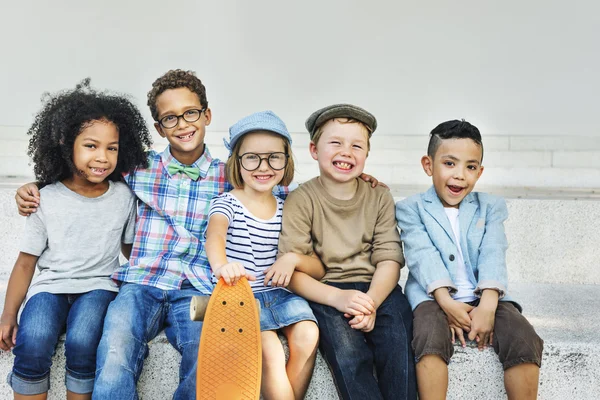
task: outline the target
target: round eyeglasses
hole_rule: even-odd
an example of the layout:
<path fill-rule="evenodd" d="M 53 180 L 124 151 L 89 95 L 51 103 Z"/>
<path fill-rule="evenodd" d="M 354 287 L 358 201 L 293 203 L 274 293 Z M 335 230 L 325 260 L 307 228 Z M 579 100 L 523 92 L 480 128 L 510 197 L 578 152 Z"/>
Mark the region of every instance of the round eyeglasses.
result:
<path fill-rule="evenodd" d="M 173 114 L 165 116 L 158 121 L 161 126 L 168 129 L 173 128 L 178 125 L 180 118 L 183 118 L 185 122 L 191 123 L 195 122 L 200 119 L 201 114 L 206 110 L 206 107 L 201 109 L 191 109 L 186 111 L 180 115 L 175 115 Z"/>
<path fill-rule="evenodd" d="M 258 169 L 263 160 L 266 160 L 269 167 L 274 170 L 278 171 L 284 169 L 286 166 L 288 161 L 289 155 L 283 152 L 276 152 L 272 153 L 260 153 L 266 155 L 265 157 L 261 157 L 261 155 L 256 153 L 245 153 L 238 157 L 243 168 L 248 171 L 254 171 Z"/>

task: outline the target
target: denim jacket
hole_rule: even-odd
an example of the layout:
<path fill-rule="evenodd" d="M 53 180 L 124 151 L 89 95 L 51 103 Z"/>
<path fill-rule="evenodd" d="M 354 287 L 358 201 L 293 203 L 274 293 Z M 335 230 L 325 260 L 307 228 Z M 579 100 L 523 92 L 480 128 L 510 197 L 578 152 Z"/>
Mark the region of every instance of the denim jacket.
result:
<path fill-rule="evenodd" d="M 396 216 L 401 233 L 406 263 L 409 269 L 409 273 L 405 291 L 413 310 L 422 302 L 433 299 L 433 292 L 439 287 L 448 287 L 452 295 L 457 289 L 454 283 L 458 261 L 458 245 L 461 248 L 469 280 L 475 288 L 474 294 L 479 297 L 484 289 L 494 289 L 498 291 L 502 301 L 515 301 L 507 295 L 507 282 L 506 251 L 508 246 L 503 224 L 509 215 L 504 199 L 484 193 L 472 192 L 463 199 L 459 206 L 460 244 L 455 243 L 453 231 L 442 204 L 436 193 L 435 188 L 431 187 L 427 192 L 415 195 L 396 203 Z"/>

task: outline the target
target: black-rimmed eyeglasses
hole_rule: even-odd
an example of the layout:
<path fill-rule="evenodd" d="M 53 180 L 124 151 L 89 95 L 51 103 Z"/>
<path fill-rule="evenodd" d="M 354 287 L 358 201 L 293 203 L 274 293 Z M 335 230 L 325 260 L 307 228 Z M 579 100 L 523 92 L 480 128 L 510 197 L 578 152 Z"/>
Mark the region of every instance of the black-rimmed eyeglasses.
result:
<path fill-rule="evenodd" d="M 201 109 L 191 109 L 186 111 L 180 115 L 175 115 L 173 114 L 164 116 L 158 121 L 160 125 L 164 128 L 168 129 L 173 128 L 178 125 L 180 118 L 183 118 L 185 122 L 191 123 L 195 122 L 199 119 L 201 115 L 206 109 L 206 107 Z"/>
<path fill-rule="evenodd" d="M 261 155 L 256 153 L 245 153 L 237 157 L 243 168 L 248 171 L 254 171 L 258 169 L 263 160 L 266 160 L 269 167 L 275 170 L 281 170 L 285 168 L 288 161 L 289 155 L 283 152 L 276 152 L 272 153 L 260 153 L 266 156 L 261 158 Z"/>

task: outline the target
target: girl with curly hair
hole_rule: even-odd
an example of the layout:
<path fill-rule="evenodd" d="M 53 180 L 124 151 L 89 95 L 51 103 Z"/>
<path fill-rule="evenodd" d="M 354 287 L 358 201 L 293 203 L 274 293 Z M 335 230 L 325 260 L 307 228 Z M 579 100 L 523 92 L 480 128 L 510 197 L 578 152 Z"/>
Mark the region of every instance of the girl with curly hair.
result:
<path fill-rule="evenodd" d="M 52 357 L 60 335 L 66 331 L 65 350 L 67 399 L 90 399 L 93 387 L 96 365 L 96 350 L 101 337 L 104 317 L 109 304 L 116 296 L 118 289 L 109 276 L 119 265 L 120 250 L 128 258 L 133 240 L 136 211 L 135 197 L 125 183 L 121 182 L 122 174 L 147 165 L 146 150 L 151 144 L 150 134 L 139 111 L 126 97 L 91 90 L 88 78 L 72 90 L 49 95 L 28 132 L 31 137 L 28 153 L 33 159 L 36 178 L 41 185 L 39 209 L 27 219 L 18 257 L 9 280 L 4 308 L 0 321 L 0 349 L 14 351 L 14 367 L 8 378 L 16 399 L 46 399 Z M 25 303 L 18 324 L 17 316 L 21 303 Z M 34 278 L 36 266 L 40 273 Z"/>

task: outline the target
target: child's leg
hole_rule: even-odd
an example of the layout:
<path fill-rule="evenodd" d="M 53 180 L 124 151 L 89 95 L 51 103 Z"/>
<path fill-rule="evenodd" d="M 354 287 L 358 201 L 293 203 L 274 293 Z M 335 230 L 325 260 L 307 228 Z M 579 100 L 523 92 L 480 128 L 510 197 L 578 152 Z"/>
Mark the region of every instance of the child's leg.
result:
<path fill-rule="evenodd" d="M 383 398 L 373 372 L 373 354 L 365 340 L 365 333 L 351 328 L 343 314 L 332 307 L 314 303 L 309 303 L 319 323 L 320 335 L 320 345 L 323 355 L 330 366 L 341 398 L 345 400 L 367 400 Z M 356 285 L 351 283 L 328 283 L 331 285 L 343 289 L 357 289 Z"/>
<path fill-rule="evenodd" d="M 286 367 L 288 378 L 293 390 L 296 399 L 303 399 L 308 388 L 315 364 L 319 335 L 319 330 L 316 324 L 312 321 L 301 321 L 297 323 L 283 328 L 282 330 L 287 338 L 290 354 Z"/>
<path fill-rule="evenodd" d="M 118 293 L 104 290 L 95 290 L 90 292 L 74 296 L 67 320 L 67 329 L 65 347 L 67 400 L 74 400 L 91 399 L 96 367 L 96 353 L 101 336 L 106 312 L 110 303 Z"/>
<path fill-rule="evenodd" d="M 416 361 L 416 372 L 419 397 L 421 400 L 440 399 L 445 399 L 448 387 L 448 371 L 447 364 L 453 354 L 453 345 L 451 341 L 451 335 L 446 316 L 436 301 L 425 301 L 418 305 L 413 314 L 413 340 L 412 344 Z"/>
<path fill-rule="evenodd" d="M 261 392 L 263 397 L 267 400 L 273 399 L 294 400 L 294 393 L 286 371 L 285 354 L 281 343 L 276 332 L 277 331 L 261 331 L 262 353 L 262 375 Z"/>
<path fill-rule="evenodd" d="M 505 370 L 504 382 L 509 399 L 537 399 L 539 376 L 543 347 L 543 341 L 536 333 L 533 327 L 511 302 L 500 301 L 496 311 L 496 318 L 494 330 L 493 346 Z"/>
<path fill-rule="evenodd" d="M 166 291 L 168 302 L 165 306 L 167 310 L 167 314 L 165 322 L 165 334 L 173 347 L 175 347 L 182 356 L 179 368 L 179 384 L 173 396 L 173 400 L 193 399 L 196 395 L 197 361 L 201 332 L 203 323 L 199 321 L 191 321 L 189 312 L 192 297 L 202 295 L 188 282 L 184 282 L 184 286 L 179 290 Z"/>
<path fill-rule="evenodd" d="M 508 397 L 509 400 L 520 400 L 537 399 L 539 379 L 539 367 L 535 364 L 528 363 L 524 364 L 520 364 L 507 369 L 504 374 L 504 382 Z"/>
<path fill-rule="evenodd" d="M 367 342 L 372 346 L 377 373 L 379 386 L 384 399 L 416 399 L 417 394 L 414 359 L 411 345 L 413 332 L 413 316 L 410 305 L 400 286 L 396 286 L 377 310 L 374 329 L 366 334 Z M 365 284 L 364 290 L 368 289 L 369 284 Z"/>
<path fill-rule="evenodd" d="M 49 386 L 49 377 L 52 357 L 60 334 L 63 330 L 65 325 L 69 306 L 66 296 L 47 293 L 38 293 L 28 301 L 20 317 L 20 324 L 17 334 L 16 345 L 13 351 L 15 357 L 13 369 L 7 380 L 14 391 L 16 399 L 45 399 Z"/>
<path fill-rule="evenodd" d="M 446 399 L 446 395 L 448 388 L 448 368 L 446 362 L 439 356 L 430 354 L 422 357 L 416 366 L 417 383 L 418 387 L 419 399 L 423 400 Z"/>
<path fill-rule="evenodd" d="M 124 284 L 115 299 L 110 305 L 106 314 L 102 336 L 97 353 L 97 367 L 94 385 L 93 398 L 98 399 L 130 399 L 137 398 L 136 385 L 142 370 L 144 360 L 148 352 L 147 342 L 157 335 L 162 327 L 164 319 L 164 291 L 153 287 L 137 284 Z"/>

